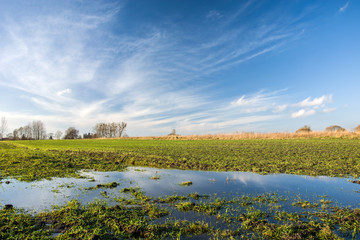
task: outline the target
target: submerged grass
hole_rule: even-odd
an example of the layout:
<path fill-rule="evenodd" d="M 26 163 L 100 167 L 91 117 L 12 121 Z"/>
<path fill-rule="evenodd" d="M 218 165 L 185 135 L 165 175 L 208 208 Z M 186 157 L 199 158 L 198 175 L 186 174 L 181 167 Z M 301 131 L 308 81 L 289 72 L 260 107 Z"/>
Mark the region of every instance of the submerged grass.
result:
<path fill-rule="evenodd" d="M 196 199 L 178 195 L 170 196 L 165 199 L 154 199 L 146 195 L 138 188 L 131 188 L 123 192 L 136 197 L 131 203 L 124 201 L 112 206 L 102 201 L 96 201 L 84 206 L 76 200 L 70 201 L 67 205 L 48 211 L 32 214 L 13 208 L 0 210 L 0 239 L 49 239 L 53 238 L 60 239 L 179 239 L 184 236 L 195 239 L 202 237 L 208 239 L 251 239 L 356 239 L 360 234 L 360 210 L 332 206 L 326 209 L 316 206 L 314 201 L 312 211 L 300 208 L 298 212 L 287 211 L 286 207 L 273 208 L 274 203 L 287 203 L 288 199 L 283 199 L 275 194 L 266 194 L 255 196 L 244 195 L 231 199 L 221 199 L 214 197 L 204 198 L 200 197 Z M 208 223 L 200 219 L 187 220 L 176 218 L 169 206 L 174 206 L 177 211 L 184 211 L 188 214 L 201 213 L 209 216 L 212 220 Z M 294 208 L 298 208 L 293 204 L 288 204 Z M 190 196 L 199 195 L 193 192 Z M 299 198 L 291 201 L 299 202 Z"/>

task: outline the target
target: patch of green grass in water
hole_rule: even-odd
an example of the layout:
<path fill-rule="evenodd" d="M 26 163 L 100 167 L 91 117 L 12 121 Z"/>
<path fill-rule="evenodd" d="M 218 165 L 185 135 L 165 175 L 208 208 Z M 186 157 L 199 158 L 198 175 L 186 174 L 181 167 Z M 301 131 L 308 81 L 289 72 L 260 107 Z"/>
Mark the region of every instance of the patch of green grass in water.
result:
<path fill-rule="evenodd" d="M 107 188 L 110 189 L 115 188 L 120 185 L 119 183 L 115 182 L 110 182 L 112 183 L 102 184 L 97 184 L 96 186 L 85 188 L 85 190 L 91 190 L 103 188 Z"/>
<path fill-rule="evenodd" d="M 178 184 L 181 186 L 189 186 L 193 184 L 192 181 L 185 181 Z"/>

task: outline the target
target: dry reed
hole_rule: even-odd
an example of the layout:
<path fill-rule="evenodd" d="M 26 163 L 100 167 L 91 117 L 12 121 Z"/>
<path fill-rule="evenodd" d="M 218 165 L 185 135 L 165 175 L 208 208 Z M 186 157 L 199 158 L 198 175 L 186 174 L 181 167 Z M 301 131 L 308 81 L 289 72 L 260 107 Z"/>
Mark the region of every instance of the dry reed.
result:
<path fill-rule="evenodd" d="M 234 133 L 222 134 L 224 133 L 216 134 L 194 135 L 177 135 L 155 136 L 134 137 L 130 137 L 127 139 L 147 139 L 170 140 L 229 140 L 252 139 L 300 139 L 323 138 L 337 138 L 356 139 L 360 139 L 360 133 L 354 132 L 334 132 L 316 131 L 311 132 L 295 133 L 284 132 L 272 133 L 258 133 L 250 132 Z"/>

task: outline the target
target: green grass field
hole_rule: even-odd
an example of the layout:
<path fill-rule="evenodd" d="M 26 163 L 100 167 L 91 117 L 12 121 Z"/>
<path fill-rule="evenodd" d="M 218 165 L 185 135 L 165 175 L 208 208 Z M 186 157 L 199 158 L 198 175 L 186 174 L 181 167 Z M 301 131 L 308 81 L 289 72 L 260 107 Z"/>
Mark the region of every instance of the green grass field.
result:
<path fill-rule="evenodd" d="M 233 171 L 248 171 L 262 174 L 281 173 L 316 176 L 320 175 L 358 178 L 360 171 L 360 140 L 356 139 L 290 139 L 286 140 L 272 139 L 232 140 L 143 140 L 125 139 L 103 140 L 53 140 L 5 142 L 0 143 L 0 169 L 3 178 L 7 176 L 15 176 L 23 180 L 32 180 L 57 176 L 75 176 L 77 170 L 84 169 L 104 170 L 108 171 L 121 169 L 130 165 L 196 170 Z"/>

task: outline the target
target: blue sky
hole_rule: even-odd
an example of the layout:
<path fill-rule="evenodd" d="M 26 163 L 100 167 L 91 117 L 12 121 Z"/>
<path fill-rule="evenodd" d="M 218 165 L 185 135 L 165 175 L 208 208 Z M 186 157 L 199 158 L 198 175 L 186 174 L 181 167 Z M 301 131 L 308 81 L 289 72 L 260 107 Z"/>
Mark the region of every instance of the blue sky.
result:
<path fill-rule="evenodd" d="M 1 0 L 0 8 L 0 116 L 7 118 L 9 131 L 35 120 L 43 120 L 48 132 L 63 131 L 72 125 L 82 132 L 91 132 L 94 125 L 99 122 L 115 122 L 124 121 L 128 123 L 127 134 L 132 136 L 169 134 L 173 128 L 180 134 L 230 133 L 237 131 L 273 132 L 292 131 L 309 124 L 313 130 L 321 130 L 330 125 L 337 124 L 351 130 L 360 123 L 360 1 L 333 0 L 329 1 L 241 1 L 133 0 L 129 1 L 39 0 Z"/>

